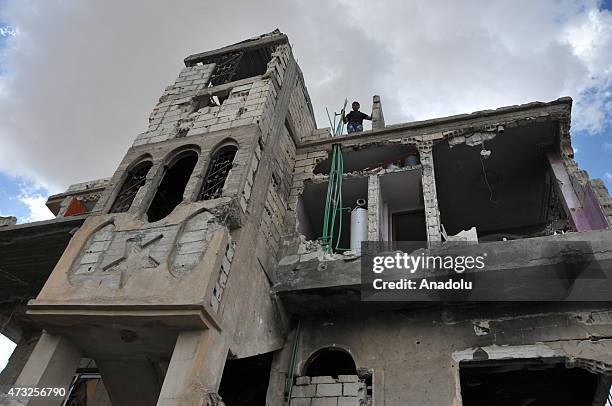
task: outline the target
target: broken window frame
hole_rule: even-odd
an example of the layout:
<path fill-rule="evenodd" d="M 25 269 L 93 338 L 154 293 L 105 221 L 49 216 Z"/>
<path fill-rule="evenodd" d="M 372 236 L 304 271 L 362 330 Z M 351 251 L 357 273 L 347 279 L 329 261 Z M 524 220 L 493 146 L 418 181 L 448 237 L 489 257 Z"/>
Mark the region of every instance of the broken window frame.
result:
<path fill-rule="evenodd" d="M 238 147 L 236 143 L 230 141 L 224 143 L 219 147 L 215 151 L 212 155 L 197 198 L 198 201 L 210 200 L 218 198 L 222 196 L 223 189 L 230 172 L 234 165 L 235 158 L 238 151 Z M 211 179 L 211 175 L 216 177 Z M 231 159 L 227 158 L 231 155 Z"/>
<path fill-rule="evenodd" d="M 214 69 L 210 77 L 209 82 L 207 87 L 211 87 L 216 86 L 230 82 L 235 75 L 241 60 L 244 54 L 243 50 L 221 55 L 214 61 L 215 65 Z"/>
<path fill-rule="evenodd" d="M 277 45 L 268 45 L 254 48 L 244 49 L 213 56 L 208 58 L 201 63 L 206 64 L 210 64 L 214 62 L 215 66 L 208 82 L 207 87 L 212 87 L 221 85 L 246 78 L 264 74 L 267 70 L 267 65 L 273 59 L 272 54 Z M 240 71 L 247 69 L 247 72 Z"/>
<path fill-rule="evenodd" d="M 194 112 L 206 107 L 219 107 L 228 99 L 232 89 L 225 89 L 198 96 L 194 100 L 193 110 Z"/>
<path fill-rule="evenodd" d="M 164 169 L 147 209 L 145 215 L 148 222 L 156 222 L 162 220 L 172 213 L 176 207 L 185 201 L 185 191 L 200 158 L 200 149 L 196 146 L 182 147 L 180 149 L 169 154 L 172 158 L 168 160 L 168 163 L 164 165 Z M 183 160 L 192 158 L 196 158 L 189 174 L 185 179 L 185 184 L 180 193 L 180 200 L 169 210 L 165 210 L 166 214 L 161 217 L 155 216 L 153 221 L 151 217 L 156 209 L 153 209 L 156 205 L 161 204 L 158 199 L 161 199 L 160 190 L 164 185 L 164 182 L 169 175 L 173 168 Z"/>
<path fill-rule="evenodd" d="M 153 163 L 150 159 L 146 159 L 140 161 L 127 171 L 126 177 L 121 184 L 111 206 L 108 213 L 123 213 L 129 210 L 139 190 L 146 182 L 147 176 L 153 165 Z"/>

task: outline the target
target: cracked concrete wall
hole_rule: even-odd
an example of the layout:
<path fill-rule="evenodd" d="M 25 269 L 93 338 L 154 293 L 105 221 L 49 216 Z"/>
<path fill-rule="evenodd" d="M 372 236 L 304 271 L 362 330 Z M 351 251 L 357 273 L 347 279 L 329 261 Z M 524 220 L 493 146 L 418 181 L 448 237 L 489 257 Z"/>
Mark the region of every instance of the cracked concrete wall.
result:
<path fill-rule="evenodd" d="M 342 348 L 352 355 L 359 369 L 371 369 L 373 373 L 373 401 L 375 405 L 398 406 L 409 404 L 428 405 L 461 405 L 460 395 L 457 391 L 459 361 L 471 358 L 476 349 L 492 349 L 490 358 L 494 358 L 494 349 L 501 349 L 508 358 L 551 356 L 561 354 L 580 366 L 599 373 L 612 367 L 612 324 L 609 318 L 609 310 L 577 304 L 571 305 L 582 309 L 568 310 L 569 304 L 531 305 L 515 304 L 514 308 L 501 304 L 485 306 L 409 309 L 399 312 L 377 312 L 369 308 L 352 314 L 324 315 L 313 315 L 303 318 L 295 373 L 300 375 L 311 354 L 325 347 Z M 527 347 L 541 350 L 528 353 L 520 352 Z"/>
<path fill-rule="evenodd" d="M 270 127 L 277 97 L 288 62 L 292 57 L 289 45 L 278 45 L 274 51 L 266 72 L 262 75 L 208 88 L 209 79 L 215 68 L 215 63 L 184 67 L 174 84 L 167 87 L 150 115 L 148 130 L 136 137 L 133 147 L 166 141 L 176 138 L 195 136 L 217 131 L 253 124 L 259 125 L 265 135 Z M 218 106 L 201 105 L 212 96 L 228 94 L 227 99 Z M 296 97 L 296 104 L 300 100 Z"/>
<path fill-rule="evenodd" d="M 285 235 L 283 225 L 288 208 L 290 191 L 293 171 L 293 166 L 295 162 L 295 146 L 285 125 L 280 135 L 279 152 L 273 159 L 272 180 L 268 187 L 264 209 L 259 227 L 262 238 L 258 240 L 258 250 L 260 262 L 264 264 L 266 269 L 274 269 L 279 253 L 281 246 L 281 242 Z"/>

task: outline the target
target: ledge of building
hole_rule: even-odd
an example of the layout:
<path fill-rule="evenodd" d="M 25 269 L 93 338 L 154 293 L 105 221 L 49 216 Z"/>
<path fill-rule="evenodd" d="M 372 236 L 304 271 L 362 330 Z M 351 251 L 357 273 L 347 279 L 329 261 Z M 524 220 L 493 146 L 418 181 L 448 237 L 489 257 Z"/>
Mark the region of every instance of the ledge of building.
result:
<path fill-rule="evenodd" d="M 82 215 L 23 224 L 19 224 L 0 228 L 0 294 L 4 301 L 9 301 L 34 297 L 38 294 L 71 239 L 73 230 L 81 226 L 88 215 Z"/>
<path fill-rule="evenodd" d="M 489 242 L 466 246 L 424 250 L 425 255 L 480 255 L 487 253 L 486 267 L 482 270 L 467 271 L 461 275 L 474 276 L 485 281 L 480 286 L 479 297 L 486 297 L 485 301 L 507 301 L 552 300 L 567 283 L 567 301 L 607 301 L 612 287 L 612 229 L 507 241 Z M 350 306 L 361 301 L 361 261 L 357 259 L 347 260 L 341 259 L 322 261 L 315 259 L 279 266 L 277 281 L 272 290 L 279 295 L 290 309 L 298 310 L 305 305 L 305 298 L 314 307 L 334 307 L 339 303 Z M 555 250 L 556 244 L 561 247 L 575 248 L 588 255 L 602 273 L 600 278 L 577 278 L 560 273 L 560 259 Z M 404 278 L 419 280 L 423 278 L 423 273 L 416 272 L 412 277 L 404 272 L 396 274 L 397 279 Z M 440 296 L 432 299 L 437 302 L 461 300 L 470 298 Z"/>
<path fill-rule="evenodd" d="M 501 121 L 513 121 L 521 117 L 510 117 L 518 112 L 533 116 L 546 116 L 554 112 L 561 118 L 570 119 L 572 103 L 571 97 L 562 97 L 553 101 L 547 102 L 533 102 L 519 105 L 507 106 L 495 109 L 478 111 L 470 113 L 432 119 L 388 125 L 381 129 L 365 131 L 356 134 L 346 135 L 339 137 L 300 143 L 298 147 L 300 153 L 309 152 L 310 148 L 319 149 L 323 145 L 341 142 L 345 144 L 361 144 L 369 140 L 374 141 L 388 137 L 392 134 L 413 132 L 413 137 L 418 130 L 419 135 L 426 135 L 449 129 L 448 126 L 458 127 L 474 125 L 474 121 L 480 120 L 485 122 L 478 124 L 483 125 L 501 124 Z M 553 110 L 548 113 L 542 110 Z"/>
<path fill-rule="evenodd" d="M 288 42 L 288 37 L 277 29 L 276 30 L 266 34 L 239 42 L 228 46 L 205 52 L 193 54 L 185 58 L 184 62 L 186 66 L 192 66 L 203 60 L 213 56 L 234 51 L 273 45 Z"/>

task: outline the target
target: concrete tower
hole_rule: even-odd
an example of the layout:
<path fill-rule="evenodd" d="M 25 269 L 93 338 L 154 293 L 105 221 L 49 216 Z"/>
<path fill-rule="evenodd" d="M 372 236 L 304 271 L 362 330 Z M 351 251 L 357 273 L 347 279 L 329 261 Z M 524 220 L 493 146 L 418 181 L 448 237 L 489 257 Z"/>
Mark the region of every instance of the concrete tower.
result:
<path fill-rule="evenodd" d="M 137 137 L 82 226 L 78 229 L 37 298 L 29 303 L 27 314 L 46 330 L 31 358 L 32 372 L 20 382 L 38 386 L 69 384 L 82 356 L 94 359 L 114 405 L 194 405 L 213 404 L 227 358 L 243 358 L 279 349 L 283 344 L 283 320 L 272 296 L 269 277 L 281 239 L 281 223 L 287 208 L 297 139 L 315 128 L 309 98 L 286 36 L 277 31 L 218 50 L 190 56 L 174 84 L 166 88 L 150 116 L 148 130 Z"/>

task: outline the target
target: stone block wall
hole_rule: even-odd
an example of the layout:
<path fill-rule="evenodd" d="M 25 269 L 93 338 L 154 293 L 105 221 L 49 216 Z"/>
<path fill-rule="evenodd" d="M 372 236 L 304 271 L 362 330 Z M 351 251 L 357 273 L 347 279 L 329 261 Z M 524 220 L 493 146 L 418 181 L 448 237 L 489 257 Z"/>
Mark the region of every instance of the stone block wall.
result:
<path fill-rule="evenodd" d="M 331 138 L 331 129 L 328 127 L 325 128 L 312 130 L 312 132 L 304 137 L 303 137 L 302 141 L 306 143 L 309 142 L 314 142 Z"/>
<path fill-rule="evenodd" d="M 8 216 L 6 217 L 0 216 L 0 227 L 11 226 L 16 224 L 17 222 L 17 218 L 13 216 Z"/>
<path fill-rule="evenodd" d="M 283 127 L 277 148 L 277 152 L 272 158 L 272 182 L 269 184 L 265 199 L 264 211 L 262 214 L 259 230 L 263 238 L 259 242 L 263 249 L 257 251 L 260 252 L 260 260 L 264 263 L 275 260 L 279 254 L 280 242 L 284 235 L 283 225 L 287 211 L 295 161 L 295 147 L 286 127 Z"/>
<path fill-rule="evenodd" d="M 608 190 L 604 183 L 601 179 L 592 179 L 590 183 L 597 198 L 599 203 L 604 211 L 608 220 L 608 224 L 612 225 L 612 199 L 609 194 Z"/>
<path fill-rule="evenodd" d="M 297 377 L 291 393 L 291 406 L 358 406 L 367 404 L 367 386 L 365 382 L 359 379 L 358 375 L 339 375 L 337 379 L 330 376 L 305 377 Z"/>
<path fill-rule="evenodd" d="M 149 117 L 149 124 L 147 130 L 136 138 L 134 145 L 135 146 L 165 141 L 176 137 L 178 133 L 179 124 L 181 120 L 186 120 L 191 113 L 190 106 L 198 91 L 206 88 L 210 77 L 216 64 L 208 64 L 182 68 L 174 84 L 167 87 Z"/>
<path fill-rule="evenodd" d="M 317 130 L 314 116 L 312 112 L 308 95 L 306 89 L 301 81 L 294 90 L 289 101 L 289 108 L 288 113 L 293 125 L 293 130 L 297 139 L 300 142 L 306 142 L 313 133 L 324 131 L 326 130 Z"/>
<path fill-rule="evenodd" d="M 174 84 L 167 87 L 150 115 L 148 128 L 136 138 L 133 147 L 166 141 L 176 138 L 186 137 L 253 124 L 259 125 L 265 137 L 271 128 L 277 96 L 286 69 L 292 58 L 291 50 L 288 45 L 279 45 L 273 53 L 265 74 L 208 88 L 208 83 L 216 64 L 197 65 L 183 68 Z M 210 100 L 216 96 L 221 105 Z"/>

